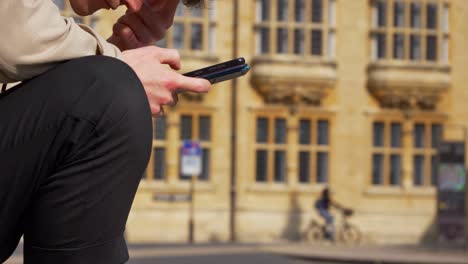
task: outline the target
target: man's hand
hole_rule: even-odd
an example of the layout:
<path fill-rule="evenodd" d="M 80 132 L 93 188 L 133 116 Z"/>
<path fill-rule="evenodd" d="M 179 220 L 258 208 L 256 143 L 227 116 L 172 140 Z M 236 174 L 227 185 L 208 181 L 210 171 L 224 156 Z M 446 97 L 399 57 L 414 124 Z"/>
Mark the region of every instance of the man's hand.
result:
<path fill-rule="evenodd" d="M 177 50 L 160 48 L 153 46 L 139 48 L 122 52 L 123 59 L 136 73 L 143 85 L 148 99 L 153 116 L 163 114 L 162 105 L 173 105 L 177 103 L 177 98 L 176 93 L 178 90 L 202 93 L 209 91 L 212 85 L 206 80 L 199 78 L 192 78 L 184 76 L 174 71 L 180 69 L 180 58 Z M 168 68 L 165 64 L 169 65 L 172 69 Z"/>
<path fill-rule="evenodd" d="M 122 50 L 126 50 L 138 48 L 150 45 L 164 37 L 166 32 L 172 24 L 176 9 L 179 1 L 175 0 L 127 0 L 128 11 L 113 25 L 113 35 L 107 40 L 111 43 L 115 45 Z"/>

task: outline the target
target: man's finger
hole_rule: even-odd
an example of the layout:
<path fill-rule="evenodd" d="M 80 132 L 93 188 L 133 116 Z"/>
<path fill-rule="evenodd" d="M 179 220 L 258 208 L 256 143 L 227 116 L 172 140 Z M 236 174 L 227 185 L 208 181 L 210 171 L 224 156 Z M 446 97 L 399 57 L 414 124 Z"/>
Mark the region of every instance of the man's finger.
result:
<path fill-rule="evenodd" d="M 113 32 L 120 38 L 120 41 L 126 49 L 132 49 L 142 47 L 144 46 L 139 42 L 137 38 L 133 32 L 130 27 L 121 23 L 116 23 L 113 28 Z"/>
<path fill-rule="evenodd" d="M 207 80 L 206 79 L 198 78 L 187 77 L 183 75 L 179 75 L 177 79 L 177 90 L 188 91 L 200 93 L 204 93 L 209 91 L 211 88 L 211 83 Z"/>
<path fill-rule="evenodd" d="M 136 13 L 128 13 L 126 14 L 120 18 L 118 22 L 131 28 L 137 39 L 142 45 L 148 45 L 155 41 L 156 41 L 149 29 L 143 22 L 140 18 Z"/>
<path fill-rule="evenodd" d="M 156 48 L 155 46 L 155 55 L 158 59 L 161 64 L 168 64 L 171 68 L 175 70 L 179 70 L 181 67 L 180 56 L 177 50 L 172 49 Z"/>

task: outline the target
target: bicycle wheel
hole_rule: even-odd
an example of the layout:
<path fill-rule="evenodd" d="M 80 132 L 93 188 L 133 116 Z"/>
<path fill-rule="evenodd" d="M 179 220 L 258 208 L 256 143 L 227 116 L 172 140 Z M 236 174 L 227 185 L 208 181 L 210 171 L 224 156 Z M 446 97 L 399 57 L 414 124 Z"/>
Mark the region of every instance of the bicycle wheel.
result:
<path fill-rule="evenodd" d="M 314 222 L 310 224 L 307 230 L 305 230 L 303 239 L 307 242 L 315 242 L 322 241 L 324 237 L 323 228 L 323 227 L 318 224 Z"/>
<path fill-rule="evenodd" d="M 361 240 L 361 233 L 357 227 L 353 225 L 349 224 L 348 224 L 344 226 L 340 233 L 340 241 L 342 241 L 344 243 L 354 244 L 358 244 Z"/>

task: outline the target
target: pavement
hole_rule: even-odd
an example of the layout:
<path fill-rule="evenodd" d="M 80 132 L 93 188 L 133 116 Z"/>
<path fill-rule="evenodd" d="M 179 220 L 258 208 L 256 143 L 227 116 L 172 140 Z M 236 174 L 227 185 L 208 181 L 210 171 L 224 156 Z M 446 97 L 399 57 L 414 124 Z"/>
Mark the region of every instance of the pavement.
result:
<path fill-rule="evenodd" d="M 468 250 L 464 247 L 430 246 L 403 245 L 395 246 L 353 246 L 322 244 L 282 244 L 280 245 L 267 245 L 261 246 L 262 251 L 305 260 L 316 261 L 325 261 L 337 263 L 381 264 L 468 264 Z"/>
<path fill-rule="evenodd" d="M 281 243 L 273 244 L 203 244 L 191 245 L 185 244 L 165 245 L 157 244 L 129 245 L 131 259 L 129 264 L 159 263 L 189 263 L 193 264 L 198 263 L 206 264 L 211 263 L 237 263 L 250 264 L 267 263 L 271 264 L 278 263 L 283 264 L 328 263 L 390 264 L 468 264 L 468 250 L 462 247 L 418 246 L 413 245 L 399 246 L 352 246 L 325 244 Z M 21 246 L 5 264 L 15 264 L 22 263 L 21 248 Z"/>

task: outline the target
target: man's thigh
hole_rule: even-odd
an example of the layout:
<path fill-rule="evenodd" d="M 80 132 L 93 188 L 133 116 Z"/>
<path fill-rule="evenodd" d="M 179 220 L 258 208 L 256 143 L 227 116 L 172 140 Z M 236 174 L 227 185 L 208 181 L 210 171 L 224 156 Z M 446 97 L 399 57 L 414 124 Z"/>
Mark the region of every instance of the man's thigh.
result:
<path fill-rule="evenodd" d="M 0 245 L 7 245 L 0 249 L 0 263 L 14 248 L 21 234 L 25 232 L 25 261 L 44 263 L 72 263 L 89 262 L 84 255 L 104 258 L 98 263 L 118 263 L 127 257 L 125 245 L 121 236 L 138 181 L 139 174 L 143 171 L 151 146 L 151 121 L 149 109 L 142 87 L 132 72 L 123 65 L 113 61 L 103 63 L 95 58 L 88 58 L 66 63 L 0 96 L 0 226 L 5 227 L 0 229 Z M 89 67 L 106 68 L 113 74 L 94 72 Z M 83 73 L 78 70 L 89 66 Z"/>

